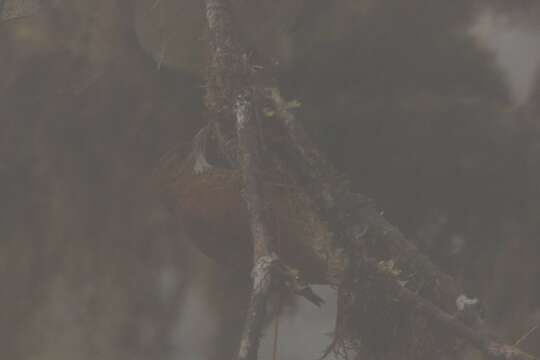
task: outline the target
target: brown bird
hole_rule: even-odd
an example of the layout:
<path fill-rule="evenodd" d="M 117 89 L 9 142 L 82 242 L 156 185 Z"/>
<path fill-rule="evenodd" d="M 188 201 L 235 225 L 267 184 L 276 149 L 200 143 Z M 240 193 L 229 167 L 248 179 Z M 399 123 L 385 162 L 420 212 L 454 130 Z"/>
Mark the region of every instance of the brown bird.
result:
<path fill-rule="evenodd" d="M 251 237 L 247 211 L 241 196 L 241 177 L 238 170 L 211 167 L 201 174 L 186 172 L 176 178 L 173 187 L 175 195 L 175 209 L 185 228 L 186 233 L 199 250 L 219 264 L 249 274 L 253 263 Z M 311 283 L 321 282 L 327 267 L 327 263 L 321 263 L 321 253 L 330 253 L 331 234 L 311 205 L 310 200 L 301 189 L 287 184 L 277 176 L 272 176 L 265 185 L 265 191 L 268 197 L 271 226 L 280 258 L 286 264 L 300 271 L 304 280 Z"/>

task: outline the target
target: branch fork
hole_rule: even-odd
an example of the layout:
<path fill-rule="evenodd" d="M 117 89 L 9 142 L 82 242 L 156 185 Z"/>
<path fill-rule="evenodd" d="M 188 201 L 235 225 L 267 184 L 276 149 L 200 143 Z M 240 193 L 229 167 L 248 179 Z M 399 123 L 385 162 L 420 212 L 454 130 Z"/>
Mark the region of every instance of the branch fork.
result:
<path fill-rule="evenodd" d="M 500 342 L 481 328 L 483 323 L 478 315 L 471 324 L 466 324 L 449 313 L 448 309 L 425 298 L 408 288 L 408 284 L 397 280 L 395 274 L 404 270 L 421 272 L 429 283 L 436 287 L 438 292 L 455 307 L 455 299 L 463 292 L 451 277 L 443 273 L 394 227 L 383 216 L 370 199 L 351 192 L 346 181 L 341 177 L 310 139 L 291 111 L 291 104 L 282 99 L 277 88 L 270 88 L 269 97 L 275 108 L 276 117 L 280 120 L 288 136 L 289 153 L 305 182 L 308 192 L 318 205 L 324 218 L 329 222 L 332 229 L 342 240 L 349 253 L 351 266 L 377 274 L 380 282 L 386 289 L 386 295 L 411 305 L 415 310 L 441 325 L 455 335 L 466 340 L 481 350 L 491 359 L 518 360 L 531 360 L 536 358 L 514 347 Z M 238 141 L 238 161 L 243 177 L 243 196 L 247 206 L 253 245 L 253 288 L 237 358 L 241 360 L 256 360 L 259 341 L 266 314 L 266 305 L 275 280 L 287 283 L 298 293 L 305 293 L 310 291 L 306 284 L 302 284 L 297 273 L 283 265 L 274 251 L 273 239 L 267 218 L 261 175 L 262 163 L 260 155 L 259 130 L 255 117 L 255 105 L 253 72 L 245 52 L 234 35 L 234 24 L 231 6 L 228 0 L 205 0 L 207 20 L 211 37 L 212 55 L 208 82 L 207 105 L 213 116 L 228 123 L 232 118 Z M 366 257 L 363 239 L 367 233 L 396 251 L 396 263 L 382 262 Z M 323 299 L 315 298 L 316 304 Z"/>

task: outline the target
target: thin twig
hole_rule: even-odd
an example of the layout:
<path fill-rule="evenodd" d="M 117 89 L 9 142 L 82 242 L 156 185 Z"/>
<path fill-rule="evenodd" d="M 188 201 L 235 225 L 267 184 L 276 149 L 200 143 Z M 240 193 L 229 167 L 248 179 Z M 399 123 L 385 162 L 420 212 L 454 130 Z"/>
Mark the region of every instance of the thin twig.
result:
<path fill-rule="evenodd" d="M 274 329 L 273 338 L 274 336 L 273 343 L 272 360 L 277 360 L 278 348 L 278 341 L 280 317 L 281 303 L 281 294 L 277 293 L 277 299 L 276 312 L 274 322 Z"/>
<path fill-rule="evenodd" d="M 538 324 L 534 326 L 526 333 L 517 340 L 516 341 L 514 344 L 515 347 L 525 340 L 534 332 L 540 327 L 540 324 Z"/>

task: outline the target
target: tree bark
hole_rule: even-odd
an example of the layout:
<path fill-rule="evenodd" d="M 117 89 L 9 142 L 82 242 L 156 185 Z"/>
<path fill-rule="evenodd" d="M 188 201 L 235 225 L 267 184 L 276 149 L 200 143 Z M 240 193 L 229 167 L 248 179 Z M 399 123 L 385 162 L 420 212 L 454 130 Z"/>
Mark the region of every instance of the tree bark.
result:
<path fill-rule="evenodd" d="M 444 309 L 445 302 L 449 300 L 455 306 L 462 291 L 451 277 L 441 271 L 426 257 L 419 253 L 415 246 L 406 239 L 400 231 L 389 223 L 377 209 L 372 200 L 362 195 L 354 194 L 349 190 L 346 183 L 309 138 L 302 126 L 288 110 L 278 91 L 274 89 L 271 95 L 276 107 L 278 115 L 282 121 L 289 135 L 289 140 L 295 151 L 296 161 L 312 195 L 329 219 L 334 230 L 341 233 L 341 237 L 350 248 L 353 264 L 369 273 L 383 275 L 378 278 L 386 290 L 386 296 L 397 299 L 446 328 L 450 333 L 465 340 L 480 350 L 490 359 L 521 360 L 529 360 L 538 358 L 520 350 L 513 346 L 502 343 L 493 336 L 485 323 L 474 309 L 454 309 L 466 311 L 470 324 L 464 322 Z M 412 268 L 420 272 L 429 279 L 440 295 L 439 301 L 437 305 L 408 288 L 406 280 L 399 282 L 399 276 L 403 275 L 400 266 Z M 398 267 L 388 269 L 383 263 L 368 257 L 365 239 L 368 234 L 392 248 L 398 261 Z"/>
<path fill-rule="evenodd" d="M 270 98 L 288 136 L 288 150 L 275 152 L 285 154 L 285 162 L 293 161 L 293 165 L 333 231 L 338 235 L 336 248 L 343 247 L 348 252 L 353 279 L 356 275 L 356 269 L 361 269 L 376 277 L 384 289 L 384 296 L 407 304 L 454 335 L 464 339 L 493 359 L 534 359 L 534 357 L 499 341 L 486 330 L 484 322 L 474 309 L 467 309 L 469 324 L 451 314 L 456 312 L 456 302 L 464 293 L 451 277 L 442 272 L 393 226 L 385 219 L 373 200 L 365 196 L 353 193 L 345 180 L 311 141 L 302 127 L 288 109 L 288 105 L 281 97 L 277 89 L 271 89 Z M 262 165 L 259 140 L 260 132 L 255 119 L 255 104 L 254 92 L 256 87 L 247 55 L 236 37 L 232 11 L 228 0 L 206 0 L 206 14 L 211 37 L 212 56 L 208 81 L 207 106 L 215 118 L 226 125 L 229 118 L 234 118 L 238 143 L 238 162 L 243 178 L 243 195 L 247 208 L 254 252 L 253 288 L 245 325 L 239 348 L 238 359 L 256 360 L 260 335 L 265 317 L 265 309 L 279 261 L 273 250 L 273 242 L 265 212 L 265 200 L 261 184 Z"/>
<path fill-rule="evenodd" d="M 273 249 L 274 245 L 267 219 L 261 178 L 262 167 L 258 137 L 258 129 L 254 116 L 254 99 L 249 65 L 246 54 L 234 36 L 233 29 L 232 11 L 228 0 L 206 0 L 206 14 L 212 42 L 212 58 L 207 98 L 207 103 L 214 116 L 225 123 L 228 115 L 232 115 L 236 122 L 236 131 L 238 142 L 238 162 L 243 176 L 243 197 L 247 207 L 253 247 L 253 287 L 237 357 L 240 360 L 253 360 L 257 358 L 260 337 L 266 315 L 266 307 L 275 275 L 274 266 L 279 260 Z"/>

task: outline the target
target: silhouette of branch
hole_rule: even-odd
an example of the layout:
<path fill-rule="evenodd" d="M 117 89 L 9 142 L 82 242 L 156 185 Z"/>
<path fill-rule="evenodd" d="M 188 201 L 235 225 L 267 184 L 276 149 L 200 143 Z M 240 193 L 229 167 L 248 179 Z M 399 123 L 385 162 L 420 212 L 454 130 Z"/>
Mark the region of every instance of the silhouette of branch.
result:
<path fill-rule="evenodd" d="M 395 227 L 385 219 L 373 200 L 351 191 L 347 183 L 314 144 L 289 109 L 288 103 L 281 98 L 277 89 L 270 89 L 270 97 L 287 133 L 291 149 L 286 160 L 292 159 L 309 192 L 320 208 L 325 219 L 339 236 L 351 258 L 350 264 L 377 276 L 384 287 L 386 296 L 397 299 L 412 306 L 415 310 L 440 324 L 451 333 L 468 341 L 492 359 L 520 360 L 536 359 L 512 346 L 502 343 L 489 333 L 483 321 L 474 309 L 467 309 L 467 321 L 450 314 L 456 312 L 457 300 L 464 295 L 462 290 L 452 278 L 441 271 L 426 257 Z M 207 106 L 213 116 L 225 125 L 235 126 L 238 143 L 238 162 L 243 175 L 243 195 L 248 211 L 254 251 L 253 286 L 250 303 L 238 352 L 238 360 L 253 360 L 257 358 L 259 340 L 265 317 L 266 304 L 276 277 L 282 277 L 284 267 L 273 250 L 273 241 L 265 214 L 265 200 L 261 185 L 262 163 L 260 154 L 259 131 L 255 118 L 255 86 L 248 58 L 236 37 L 231 6 L 227 0 L 206 0 L 206 13 L 211 39 L 211 60 L 208 73 Z M 392 262 L 390 266 L 369 257 L 365 240 L 368 235 L 390 248 Z M 427 297 L 421 297 L 396 276 L 403 274 L 420 274 L 427 285 Z"/>
<path fill-rule="evenodd" d="M 419 253 L 416 247 L 404 237 L 402 233 L 385 219 L 372 200 L 362 195 L 353 193 L 348 189 L 348 185 L 311 140 L 301 125 L 290 111 L 276 89 L 271 89 L 270 96 L 274 103 L 277 115 L 285 126 L 294 152 L 293 157 L 306 183 L 308 190 L 328 219 L 333 230 L 341 235 L 352 254 L 351 262 L 372 274 L 377 274 L 386 291 L 386 295 L 412 306 L 415 310 L 440 324 L 451 333 L 466 340 L 485 354 L 489 359 L 522 360 L 538 359 L 512 346 L 502 343 L 494 337 L 476 311 L 472 308 L 466 310 L 469 324 L 450 313 L 452 307 L 456 310 L 456 302 L 464 293 L 451 277 L 441 271 L 426 257 Z M 400 282 L 396 274 L 402 274 L 402 267 L 422 272 L 425 278 L 431 279 L 430 283 L 434 285 L 442 296 L 437 304 L 407 288 L 406 282 Z M 397 268 L 389 269 L 380 262 L 368 257 L 363 240 L 368 233 L 378 241 L 384 243 L 394 250 Z"/>
<path fill-rule="evenodd" d="M 243 195 L 248 211 L 253 244 L 254 264 L 252 273 L 253 285 L 250 302 L 241 339 L 237 359 L 242 360 L 253 360 L 257 358 L 260 336 L 266 315 L 266 304 L 270 294 L 278 258 L 273 249 L 273 240 L 267 223 L 260 175 L 261 171 L 260 145 L 258 141 L 258 129 L 254 114 L 254 99 L 252 87 L 250 83 L 250 71 L 246 56 L 234 35 L 231 9 L 228 0 L 206 0 L 206 14 L 211 37 L 212 56 L 208 82 L 207 105 L 215 117 L 225 122 L 231 116 L 235 121 L 238 144 L 238 158 L 243 177 Z"/>

